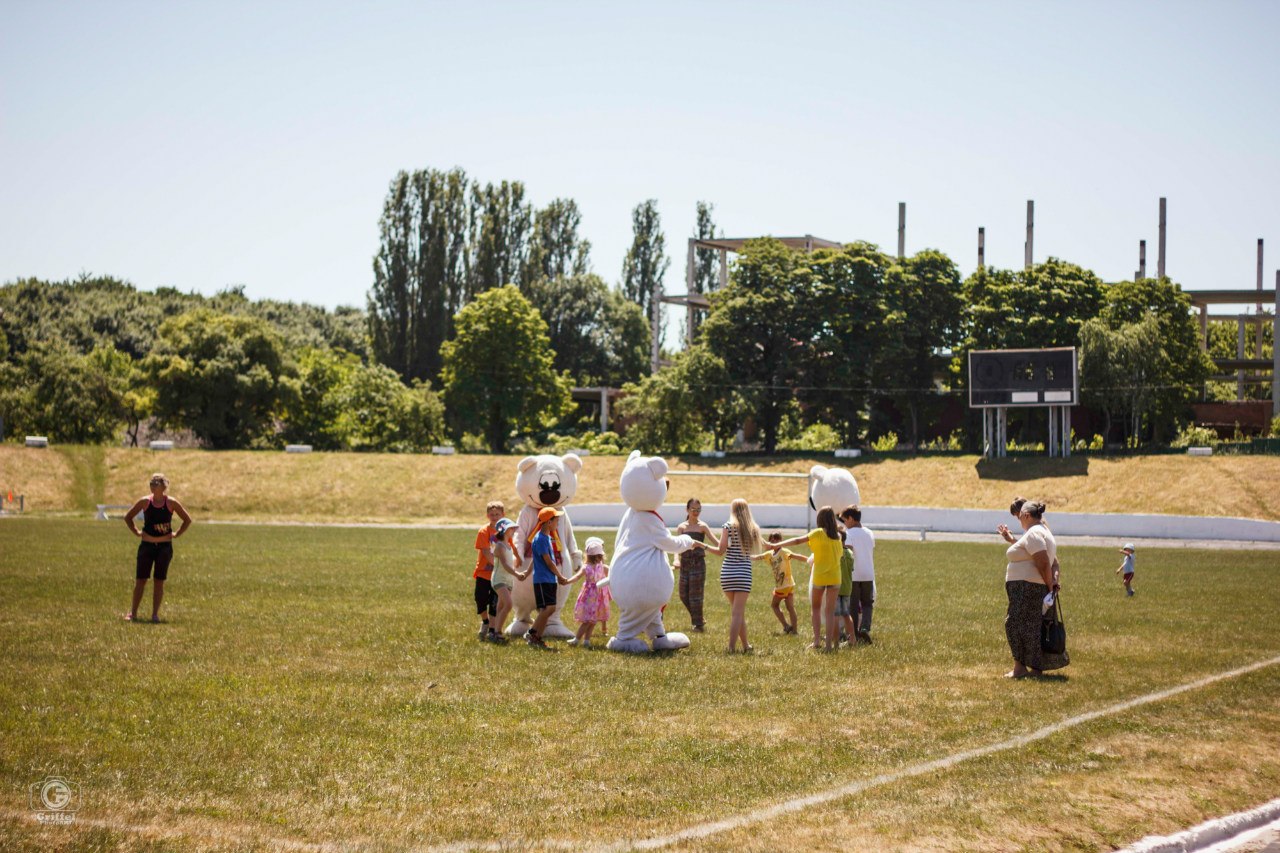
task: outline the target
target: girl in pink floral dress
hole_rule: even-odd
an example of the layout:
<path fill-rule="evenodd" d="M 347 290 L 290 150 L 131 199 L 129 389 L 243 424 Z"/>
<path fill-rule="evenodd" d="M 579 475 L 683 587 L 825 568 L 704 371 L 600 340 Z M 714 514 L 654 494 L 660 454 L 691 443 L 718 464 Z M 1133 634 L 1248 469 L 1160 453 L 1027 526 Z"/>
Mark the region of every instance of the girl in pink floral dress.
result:
<path fill-rule="evenodd" d="M 570 645 L 590 646 L 590 639 L 598 623 L 603 633 L 607 633 L 607 624 L 610 614 L 611 595 L 607 586 L 601 590 L 596 584 L 608 576 L 609 567 L 605 564 L 603 541 L 597 537 L 591 537 L 586 540 L 584 551 L 586 561 L 578 572 L 570 579 L 570 583 L 582 575 L 584 582 L 574 606 L 574 616 L 579 625 L 574 639 L 570 641 Z"/>

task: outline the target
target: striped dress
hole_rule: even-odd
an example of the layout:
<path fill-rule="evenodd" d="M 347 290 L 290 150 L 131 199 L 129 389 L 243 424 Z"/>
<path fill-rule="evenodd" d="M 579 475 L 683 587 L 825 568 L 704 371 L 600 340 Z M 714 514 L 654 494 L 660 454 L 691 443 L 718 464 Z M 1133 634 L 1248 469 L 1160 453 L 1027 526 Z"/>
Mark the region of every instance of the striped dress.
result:
<path fill-rule="evenodd" d="M 742 548 L 741 539 L 736 525 L 726 523 L 723 527 L 728 543 L 721 568 L 720 579 L 722 590 L 726 592 L 750 592 L 752 587 L 752 565 Z"/>

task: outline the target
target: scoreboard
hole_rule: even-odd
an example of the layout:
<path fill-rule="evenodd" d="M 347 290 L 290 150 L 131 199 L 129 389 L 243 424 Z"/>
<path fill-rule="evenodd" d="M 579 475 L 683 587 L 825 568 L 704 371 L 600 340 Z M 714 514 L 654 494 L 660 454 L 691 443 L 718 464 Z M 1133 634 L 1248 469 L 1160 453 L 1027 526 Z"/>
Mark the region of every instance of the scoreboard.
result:
<path fill-rule="evenodd" d="M 975 351 L 969 352 L 970 407 L 1071 406 L 1079 403 L 1078 361 L 1076 347 L 1063 348 Z"/>

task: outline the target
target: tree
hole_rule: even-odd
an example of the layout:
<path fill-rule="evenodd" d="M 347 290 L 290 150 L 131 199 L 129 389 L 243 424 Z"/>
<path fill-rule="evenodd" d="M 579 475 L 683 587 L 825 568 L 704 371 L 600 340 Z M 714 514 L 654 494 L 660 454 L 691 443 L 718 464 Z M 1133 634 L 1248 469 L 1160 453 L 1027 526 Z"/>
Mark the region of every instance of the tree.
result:
<path fill-rule="evenodd" d="M 391 184 L 380 220 L 380 249 L 373 262 L 374 282 L 368 296 L 368 327 L 370 347 L 377 360 L 409 378 L 430 379 L 439 374 L 441 345 L 451 333 L 450 320 L 466 298 L 470 274 L 468 248 L 472 219 L 466 174 L 459 168 L 446 172 L 434 170 L 398 173 Z"/>
<path fill-rule="evenodd" d="M 637 378 L 645 371 L 648 359 L 649 329 L 639 308 L 608 288 L 604 281 L 594 274 L 540 279 L 527 289 L 528 298 L 547 323 L 557 372 L 567 372 L 581 385 L 619 385 Z"/>
<path fill-rule="evenodd" d="M 340 422 L 342 411 L 341 392 L 353 373 L 360 367 L 360 359 L 353 354 L 344 351 L 308 348 L 299 353 L 297 390 L 284 413 L 284 436 L 289 442 L 310 444 L 318 450 L 347 450 L 347 439 Z"/>
<path fill-rule="evenodd" d="M 653 304 L 652 298 L 655 286 L 663 280 L 670 263 L 665 253 L 665 238 L 662 232 L 656 200 L 650 199 L 636 206 L 632 212 L 633 228 L 633 241 L 624 259 L 622 278 L 622 292 L 627 298 L 640 306 L 652 326 L 655 316 L 660 316 L 662 306 Z M 662 329 L 659 323 L 659 345 L 661 341 Z"/>
<path fill-rule="evenodd" d="M 587 274 L 590 266 L 589 257 L 591 244 L 577 235 L 582 217 L 573 199 L 556 199 L 535 213 L 525 268 L 520 279 L 522 285 L 527 288 L 541 281 Z"/>
<path fill-rule="evenodd" d="M 135 377 L 131 359 L 106 344 L 82 356 L 64 341 L 54 340 L 35 344 L 13 360 L 0 364 L 0 412 L 4 413 L 7 430 L 16 433 L 44 434 L 64 443 L 99 443 L 113 441 L 134 407 L 142 407 L 143 399 L 134 389 Z M 129 422 L 136 440 L 137 417 Z"/>
<path fill-rule="evenodd" d="M 156 414 L 162 423 L 191 429 L 203 442 L 216 449 L 246 447 L 256 442 L 270 442 L 274 436 L 274 417 L 285 405 L 292 390 L 285 378 L 293 371 L 286 363 L 281 337 L 264 319 L 242 315 L 219 314 L 206 307 L 166 320 L 160 328 L 158 343 L 143 364 L 156 394 Z"/>
<path fill-rule="evenodd" d="M 482 292 L 459 312 L 455 321 L 456 337 L 444 345 L 442 378 L 445 406 L 458 431 L 483 431 L 493 452 L 503 452 L 512 430 L 522 431 L 546 425 L 568 408 L 570 401 L 570 378 L 556 373 L 545 320 L 513 284 Z"/>
<path fill-rule="evenodd" d="M 1169 369 L 1169 354 L 1162 344 L 1159 319 L 1155 313 L 1147 313 L 1141 320 L 1112 327 L 1103 318 L 1095 318 L 1083 324 L 1080 334 L 1080 363 L 1082 395 L 1090 404 L 1102 409 L 1105 419 L 1104 435 L 1109 436 L 1114 418 L 1120 418 L 1124 426 L 1126 445 L 1133 446 L 1140 440 L 1144 417 L 1148 412 L 1158 390 L 1159 377 Z"/>
<path fill-rule="evenodd" d="M 964 284 L 964 298 L 967 305 L 968 334 L 964 349 L 1046 348 L 1077 345 L 1079 338 L 1079 331 L 1084 322 L 1097 316 L 1103 305 L 1103 283 L 1093 272 L 1065 261 L 1050 257 L 1045 263 L 1036 265 L 1029 270 L 978 269 Z"/>
<path fill-rule="evenodd" d="M 521 274 L 526 268 L 532 219 L 531 208 L 524 200 L 524 185 L 518 181 L 502 181 L 499 185 L 487 184 L 482 188 L 477 184 L 472 187 L 472 203 L 476 220 L 476 230 L 471 249 L 471 276 L 468 300 L 484 291 L 508 284 L 521 284 Z"/>
<path fill-rule="evenodd" d="M 853 242 L 840 249 L 824 249 L 812 254 L 810 264 L 814 277 L 811 308 L 822 320 L 818 323 L 813 355 L 807 360 L 804 385 L 809 386 L 799 395 L 809 408 L 807 421 L 822 421 L 834 427 L 846 446 L 856 445 L 864 424 L 874 380 L 878 354 L 888 343 L 886 336 L 885 274 L 893 262 L 874 245 L 864 242 Z"/>
<path fill-rule="evenodd" d="M 780 421 L 792 398 L 792 388 L 811 362 L 811 344 L 823 319 L 813 313 L 811 298 L 813 275 L 804 256 L 776 240 L 768 238 L 746 242 L 728 286 L 712 295 L 712 310 L 702 329 L 708 348 L 728 366 L 729 377 L 753 407 L 763 432 L 766 453 L 776 450 Z"/>
<path fill-rule="evenodd" d="M 631 421 L 626 434 L 627 440 L 646 453 L 683 453 L 701 449 L 705 434 L 712 433 L 718 447 L 723 446 L 738 427 L 745 412 L 744 400 L 733 388 L 724 362 L 701 344 L 695 344 L 676 354 L 671 365 L 624 387 L 625 394 L 618 402 L 618 415 Z"/>
<path fill-rule="evenodd" d="M 1113 330 L 1153 318 L 1157 328 L 1161 358 L 1153 358 L 1148 371 L 1151 384 L 1150 419 L 1154 440 L 1159 441 L 1172 439 L 1192 402 L 1197 398 L 1201 386 L 1214 371 L 1212 360 L 1201 350 L 1197 321 L 1192 317 L 1190 299 L 1177 284 L 1166 278 L 1118 282 L 1107 287 L 1101 316 Z"/>
<path fill-rule="evenodd" d="M 334 395 L 338 413 L 335 425 L 347 448 L 358 451 L 408 451 L 425 449 L 443 438 L 443 406 L 428 384 L 419 382 L 412 388 L 405 386 L 396 373 L 382 364 L 357 365 Z"/>
<path fill-rule="evenodd" d="M 905 408 L 909 414 L 912 443 L 918 447 L 920 439 L 920 424 L 925 404 L 936 399 L 937 380 L 946 372 L 952 349 L 958 348 L 963 338 L 963 308 L 961 279 L 958 268 L 945 254 L 934 250 L 925 250 L 890 267 L 884 275 L 884 296 L 887 312 L 884 318 L 883 345 L 876 354 L 878 382 L 890 398 Z"/>

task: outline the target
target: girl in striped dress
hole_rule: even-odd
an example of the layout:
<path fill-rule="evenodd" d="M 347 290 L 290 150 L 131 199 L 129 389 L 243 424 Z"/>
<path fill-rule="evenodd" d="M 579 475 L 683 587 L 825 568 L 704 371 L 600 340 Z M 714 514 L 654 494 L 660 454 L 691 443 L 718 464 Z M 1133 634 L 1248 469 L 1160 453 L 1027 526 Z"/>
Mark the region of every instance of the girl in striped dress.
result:
<path fill-rule="evenodd" d="M 752 585 L 752 565 L 749 555 L 761 551 L 761 537 L 759 528 L 754 521 L 747 503 L 744 499 L 735 499 L 731 505 L 730 520 L 724 524 L 724 533 L 716 548 L 707 550 L 724 556 L 720 577 L 721 586 L 731 606 L 728 652 L 735 652 L 739 640 L 745 653 L 752 650 L 748 642 L 745 620 L 745 608 Z"/>

